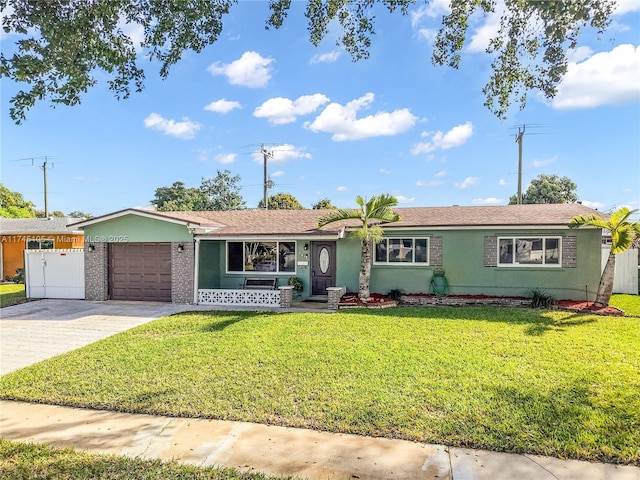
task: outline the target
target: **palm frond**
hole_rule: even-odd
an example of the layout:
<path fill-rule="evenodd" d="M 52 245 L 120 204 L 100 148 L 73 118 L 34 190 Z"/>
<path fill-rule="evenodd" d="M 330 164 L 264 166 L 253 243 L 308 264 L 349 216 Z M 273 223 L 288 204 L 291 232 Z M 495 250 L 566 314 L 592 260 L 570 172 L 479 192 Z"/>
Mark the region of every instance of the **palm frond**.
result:
<path fill-rule="evenodd" d="M 329 212 L 322 216 L 318 221 L 318 226 L 322 227 L 328 224 L 340 221 L 351 220 L 361 220 L 361 212 L 356 209 L 337 209 L 337 210 Z"/>
<path fill-rule="evenodd" d="M 637 233 L 630 223 L 625 226 L 617 229 L 611 232 L 612 240 L 612 244 L 611 251 L 615 254 L 621 253 L 629 249 L 633 242 L 636 237 Z"/>
<path fill-rule="evenodd" d="M 573 217 L 569 223 L 569 228 L 578 228 L 582 226 L 592 226 L 607 229 L 611 226 L 607 221 L 600 217 L 596 215 L 591 215 L 587 216 L 582 214 Z"/>

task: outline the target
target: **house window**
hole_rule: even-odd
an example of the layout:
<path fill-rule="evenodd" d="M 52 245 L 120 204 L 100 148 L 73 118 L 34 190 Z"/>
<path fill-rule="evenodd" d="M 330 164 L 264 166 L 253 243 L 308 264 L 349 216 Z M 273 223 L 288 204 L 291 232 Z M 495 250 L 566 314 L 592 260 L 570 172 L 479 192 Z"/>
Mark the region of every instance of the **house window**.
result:
<path fill-rule="evenodd" d="M 27 238 L 27 244 L 26 249 L 54 249 L 54 240 L 46 238 Z"/>
<path fill-rule="evenodd" d="M 535 266 L 539 265 L 560 266 L 560 237 L 517 237 L 507 238 L 501 237 L 498 243 L 498 265 L 503 266 L 527 266 L 531 265 Z"/>
<path fill-rule="evenodd" d="M 227 272 L 234 272 L 289 273 L 295 272 L 296 247 L 296 243 L 292 241 L 275 241 L 271 242 L 265 241 L 229 241 L 227 244 Z"/>
<path fill-rule="evenodd" d="M 428 264 L 428 238 L 387 238 L 376 244 L 375 255 L 375 263 Z"/>

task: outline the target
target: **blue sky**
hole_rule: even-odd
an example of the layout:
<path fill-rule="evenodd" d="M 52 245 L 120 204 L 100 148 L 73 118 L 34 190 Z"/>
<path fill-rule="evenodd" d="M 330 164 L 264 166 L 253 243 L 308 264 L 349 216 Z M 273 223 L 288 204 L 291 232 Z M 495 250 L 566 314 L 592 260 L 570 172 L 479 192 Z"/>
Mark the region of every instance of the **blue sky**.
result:
<path fill-rule="evenodd" d="M 8 116 L 9 100 L 19 87 L 2 79 L 1 182 L 43 208 L 42 157 L 48 156 L 49 210 L 84 211 L 97 216 L 125 208 L 148 205 L 156 188 L 178 181 L 194 187 L 225 168 L 241 177 L 242 195 L 251 209 L 262 199 L 263 170 L 260 144 L 274 153 L 267 168 L 275 186 L 268 193 L 289 192 L 308 208 L 324 197 L 341 207 L 353 207 L 356 195 L 395 194 L 401 206 L 504 205 L 517 190 L 518 126 L 526 125 L 523 148 L 523 191 L 539 173 L 567 176 L 577 184 L 578 197 L 585 204 L 604 211 L 621 206 L 640 208 L 640 1 L 621 0 L 610 29 L 599 39 L 594 31 L 584 35 L 571 55 L 569 70 L 553 102 L 531 93 L 525 110 L 513 106 L 506 120 L 499 120 L 483 106 L 482 88 L 488 80 L 491 59 L 484 53 L 488 35 L 496 29 L 495 17 L 475 17 L 459 71 L 430 64 L 433 38 L 448 2 L 435 0 L 427 6 L 419 3 L 410 9 L 410 16 L 378 14 L 370 58 L 356 63 L 336 45 L 333 31 L 317 49 L 309 42 L 302 2 L 295 2 L 282 30 L 264 31 L 268 2 L 240 2 L 225 18 L 221 39 L 200 54 L 186 53 L 164 81 L 157 75 L 158 65 L 141 60 L 146 70 L 145 90 L 119 102 L 106 87 L 106 75 L 97 72 L 99 84 L 85 96 L 80 106 L 52 108 L 43 101 L 30 110 L 25 122 L 17 127 Z M 3 53 L 10 52 L 17 36 L 2 36 Z"/>

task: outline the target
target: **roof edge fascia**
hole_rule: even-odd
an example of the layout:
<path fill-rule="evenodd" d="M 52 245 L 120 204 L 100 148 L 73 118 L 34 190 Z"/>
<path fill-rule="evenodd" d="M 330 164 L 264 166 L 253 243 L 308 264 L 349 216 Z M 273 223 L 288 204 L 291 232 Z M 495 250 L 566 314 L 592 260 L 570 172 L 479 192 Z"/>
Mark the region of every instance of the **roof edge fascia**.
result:
<path fill-rule="evenodd" d="M 81 228 L 103 222 L 112 220 L 123 217 L 127 215 L 134 215 L 146 218 L 182 225 L 190 229 L 194 229 L 200 227 L 200 224 L 177 218 L 148 211 L 130 208 L 122 210 L 90 219 L 68 225 L 77 228 Z"/>

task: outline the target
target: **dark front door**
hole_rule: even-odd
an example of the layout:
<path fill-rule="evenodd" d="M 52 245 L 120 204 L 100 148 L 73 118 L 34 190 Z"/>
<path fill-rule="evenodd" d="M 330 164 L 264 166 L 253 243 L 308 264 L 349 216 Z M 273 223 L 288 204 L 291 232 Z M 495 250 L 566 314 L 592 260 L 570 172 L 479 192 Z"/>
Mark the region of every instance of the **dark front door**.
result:
<path fill-rule="evenodd" d="M 323 242 L 312 242 L 312 282 L 311 295 L 327 295 L 326 288 L 335 286 L 336 278 L 336 264 L 335 260 L 336 252 L 336 242 L 327 241 Z"/>
<path fill-rule="evenodd" d="M 171 244 L 167 243 L 110 243 L 108 252 L 109 262 L 109 295 L 112 300 L 164 301 L 171 301 Z"/>

